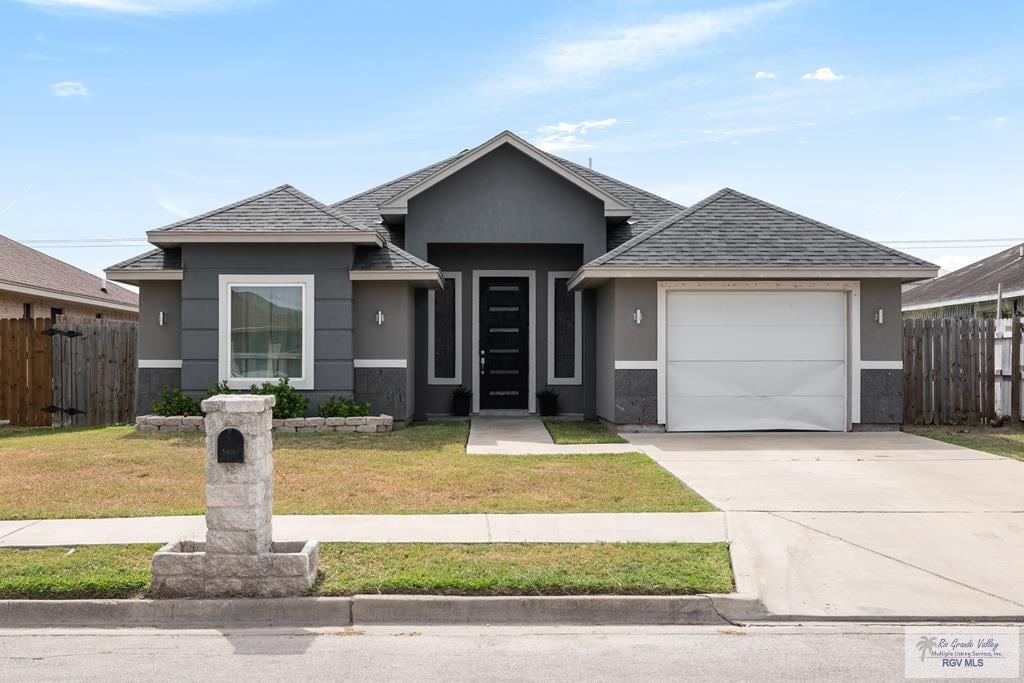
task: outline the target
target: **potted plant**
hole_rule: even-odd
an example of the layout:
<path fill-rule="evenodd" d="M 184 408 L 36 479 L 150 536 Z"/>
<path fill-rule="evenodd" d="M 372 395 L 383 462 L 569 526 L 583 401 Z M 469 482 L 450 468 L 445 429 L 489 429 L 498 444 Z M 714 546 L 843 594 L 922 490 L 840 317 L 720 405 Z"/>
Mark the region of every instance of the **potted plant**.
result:
<path fill-rule="evenodd" d="M 536 393 L 538 400 L 538 409 L 541 416 L 553 416 L 558 414 L 558 394 L 549 387 L 548 387 Z"/>
<path fill-rule="evenodd" d="M 472 391 L 463 386 L 460 386 L 453 391 L 453 414 L 457 416 L 469 416 L 471 409 L 471 400 L 473 393 Z"/>

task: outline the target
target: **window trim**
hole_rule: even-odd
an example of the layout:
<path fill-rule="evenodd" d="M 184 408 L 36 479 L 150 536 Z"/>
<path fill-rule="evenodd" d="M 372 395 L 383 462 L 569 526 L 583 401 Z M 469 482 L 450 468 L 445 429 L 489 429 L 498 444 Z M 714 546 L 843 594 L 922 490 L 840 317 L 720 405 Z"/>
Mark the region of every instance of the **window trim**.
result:
<path fill-rule="evenodd" d="M 302 377 L 289 377 L 289 382 L 294 389 L 307 390 L 314 390 L 314 329 L 315 319 L 314 274 L 279 275 L 231 274 L 219 274 L 218 281 L 219 318 L 218 323 L 219 348 L 218 359 L 218 376 L 220 380 L 226 380 L 230 389 L 247 389 L 252 385 L 267 382 L 275 383 L 280 379 L 275 377 L 261 378 L 230 378 L 230 325 L 231 317 L 230 290 L 232 286 L 296 286 L 301 287 L 303 307 L 302 314 L 302 352 Z"/>
<path fill-rule="evenodd" d="M 435 290 L 428 290 L 428 336 L 427 340 L 428 384 L 433 385 L 462 385 L 463 347 L 463 300 L 462 273 L 457 271 L 442 271 L 441 275 L 442 281 L 449 279 L 454 279 L 455 293 L 454 301 L 455 311 L 455 370 L 454 377 L 436 377 L 435 370 Z"/>
<path fill-rule="evenodd" d="M 570 377 L 555 377 L 555 280 L 565 278 L 567 287 L 575 273 L 571 271 L 549 271 L 548 275 L 547 322 L 547 385 L 581 385 L 582 345 L 582 294 L 578 289 L 574 293 L 575 314 L 574 335 L 574 374 Z"/>

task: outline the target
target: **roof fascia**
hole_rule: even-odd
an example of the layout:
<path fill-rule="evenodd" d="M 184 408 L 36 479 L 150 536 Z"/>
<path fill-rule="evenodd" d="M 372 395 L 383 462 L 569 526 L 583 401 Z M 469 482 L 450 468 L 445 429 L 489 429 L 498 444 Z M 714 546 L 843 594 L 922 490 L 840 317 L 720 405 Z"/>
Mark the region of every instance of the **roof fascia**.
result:
<path fill-rule="evenodd" d="M 210 231 L 175 231 L 171 232 L 151 231 L 147 232 L 147 237 L 151 244 L 163 247 L 191 243 L 348 243 L 381 247 L 384 243 L 382 238 L 375 230 L 343 232 L 294 232 L 222 231 L 218 232 Z"/>
<path fill-rule="evenodd" d="M 440 271 L 434 270 L 419 272 L 408 272 L 397 270 L 382 270 L 378 271 L 368 270 L 350 270 L 349 275 L 351 281 L 406 281 L 417 283 L 416 286 L 426 286 L 439 289 L 443 288 L 443 277 Z"/>
<path fill-rule="evenodd" d="M 183 280 L 183 270 L 179 269 L 150 270 L 136 269 L 108 269 L 104 271 L 108 279 L 114 281 L 137 285 L 139 281 L 179 281 Z"/>
<path fill-rule="evenodd" d="M 765 279 L 798 278 L 835 279 L 842 278 L 882 278 L 901 279 L 906 282 L 936 277 L 937 267 L 844 267 L 814 268 L 764 267 L 664 267 L 658 266 L 634 267 L 594 266 L 580 268 L 567 285 L 571 288 L 592 286 L 611 278 L 656 278 L 723 279 L 734 278 Z"/>
<path fill-rule="evenodd" d="M 982 302 L 996 300 L 997 296 L 996 291 L 992 293 L 934 301 L 917 304 L 911 304 L 902 306 L 902 311 L 911 311 Z M 1024 289 L 1002 291 L 1003 300 L 1024 296 Z"/>
<path fill-rule="evenodd" d="M 92 305 L 109 309 L 133 312 L 138 312 L 138 305 L 127 304 L 81 295 L 77 295 L 58 291 L 6 282 L 0 282 L 0 290 L 35 296 L 42 298 Z"/>

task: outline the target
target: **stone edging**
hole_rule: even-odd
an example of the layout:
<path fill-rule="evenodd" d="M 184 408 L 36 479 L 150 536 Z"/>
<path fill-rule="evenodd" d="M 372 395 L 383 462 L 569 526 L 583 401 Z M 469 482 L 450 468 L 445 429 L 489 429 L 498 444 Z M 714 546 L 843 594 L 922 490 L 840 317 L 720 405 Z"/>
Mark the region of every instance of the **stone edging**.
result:
<path fill-rule="evenodd" d="M 391 415 L 382 415 L 374 417 L 334 417 L 328 418 L 316 417 L 294 418 L 280 420 L 276 419 L 272 420 L 272 431 L 279 432 L 340 432 L 385 433 L 393 430 L 394 419 Z M 141 431 L 205 431 L 205 421 L 203 416 L 171 416 L 143 415 L 136 417 L 136 428 Z"/>
<path fill-rule="evenodd" d="M 110 628 L 139 627 L 173 628 L 250 627 L 318 627 L 402 624 L 550 624 L 583 625 L 611 624 L 634 625 L 725 624 L 763 619 L 767 615 L 757 597 L 734 594 L 681 596 L 534 596 L 480 597 L 418 595 L 357 595 L 352 597 L 320 598 L 117 600 L 0 600 L 0 628 L 79 627 Z"/>

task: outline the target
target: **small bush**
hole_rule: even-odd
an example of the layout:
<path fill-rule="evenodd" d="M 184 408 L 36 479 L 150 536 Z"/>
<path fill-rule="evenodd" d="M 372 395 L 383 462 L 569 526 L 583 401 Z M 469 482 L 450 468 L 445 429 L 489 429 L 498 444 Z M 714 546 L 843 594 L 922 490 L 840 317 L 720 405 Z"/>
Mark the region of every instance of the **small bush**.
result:
<path fill-rule="evenodd" d="M 228 384 L 226 380 L 221 380 L 220 382 L 207 390 L 207 398 L 209 398 L 218 395 L 235 393 L 228 387 Z"/>
<path fill-rule="evenodd" d="M 152 413 L 161 416 L 197 416 L 202 414 L 200 402 L 193 398 L 185 395 L 176 387 L 172 392 L 166 384 L 161 391 L 161 399 L 152 404 Z"/>
<path fill-rule="evenodd" d="M 303 417 L 308 405 L 308 399 L 290 386 L 288 378 L 282 377 L 276 385 L 268 382 L 261 385 L 252 385 L 249 391 L 251 394 L 276 396 L 276 403 L 273 409 L 273 419 L 285 419 Z"/>
<path fill-rule="evenodd" d="M 333 396 L 318 407 L 318 415 L 325 418 L 332 417 L 357 417 L 368 416 L 370 409 L 370 402 L 358 403 L 351 397 L 340 398 Z"/>

